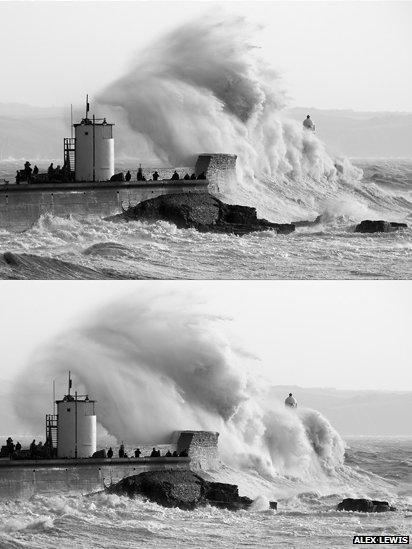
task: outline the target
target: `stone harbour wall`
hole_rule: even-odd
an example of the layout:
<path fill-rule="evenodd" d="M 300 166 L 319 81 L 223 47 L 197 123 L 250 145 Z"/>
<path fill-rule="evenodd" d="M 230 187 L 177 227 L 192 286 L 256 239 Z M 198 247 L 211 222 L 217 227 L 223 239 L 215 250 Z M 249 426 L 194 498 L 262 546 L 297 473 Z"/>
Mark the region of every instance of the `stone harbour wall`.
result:
<path fill-rule="evenodd" d="M 197 176 L 203 172 L 204 172 L 209 183 L 209 192 L 218 196 L 223 192 L 225 186 L 226 186 L 236 183 L 237 179 L 236 172 L 236 165 L 237 155 L 231 154 L 217 154 L 203 154 L 199 155 L 195 168 L 195 172 Z"/>
<path fill-rule="evenodd" d="M 191 469 L 195 470 L 202 469 L 213 469 L 217 467 L 219 463 L 218 448 L 218 441 L 219 433 L 206 431 L 181 431 L 177 440 L 177 451 L 187 450 L 191 463 Z"/>

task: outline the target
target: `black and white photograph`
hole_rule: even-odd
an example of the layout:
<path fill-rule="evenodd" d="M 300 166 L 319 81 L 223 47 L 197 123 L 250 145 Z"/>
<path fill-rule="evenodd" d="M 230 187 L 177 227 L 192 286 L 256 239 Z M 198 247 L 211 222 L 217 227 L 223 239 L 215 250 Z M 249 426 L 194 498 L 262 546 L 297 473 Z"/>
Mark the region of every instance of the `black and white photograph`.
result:
<path fill-rule="evenodd" d="M 350 547 L 354 536 L 376 535 L 407 536 L 411 528 L 411 419 L 412 393 L 410 324 L 412 311 L 404 301 L 405 282 L 389 283 L 383 295 L 380 283 L 305 282 L 213 281 L 204 282 L 137 281 L 131 285 L 127 282 L 64 282 L 52 285 L 33 282 L 25 284 L 18 295 L 11 290 L 2 297 L 0 319 L 2 346 L 0 409 L 2 419 L 0 471 L 0 547 L 38 548 L 243 547 Z"/>
<path fill-rule="evenodd" d="M 412 79 L 410 68 L 412 3 L 408 2 L 173 2 L 10 2 L 1 2 L 0 177 L 0 277 L 6 279 L 406 279 L 411 277 Z"/>
<path fill-rule="evenodd" d="M 412 0 L 47 0 L 0 0 L 0 549 L 217 549 L 329 549 L 412 544 L 412 32 Z"/>

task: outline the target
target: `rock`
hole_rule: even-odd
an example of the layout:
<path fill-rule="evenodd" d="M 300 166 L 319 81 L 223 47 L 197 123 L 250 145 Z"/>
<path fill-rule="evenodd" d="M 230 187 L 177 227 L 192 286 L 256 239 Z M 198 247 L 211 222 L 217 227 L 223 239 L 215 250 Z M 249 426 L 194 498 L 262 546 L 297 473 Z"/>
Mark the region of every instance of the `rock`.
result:
<path fill-rule="evenodd" d="M 394 507 L 390 506 L 388 502 L 384 501 L 371 500 L 367 499 L 359 499 L 347 498 L 337 505 L 337 510 L 342 511 L 372 512 L 378 513 L 381 512 L 395 511 L 396 509 Z"/>
<path fill-rule="evenodd" d="M 408 228 L 406 223 L 389 222 L 382 220 L 364 220 L 359 224 L 355 226 L 355 232 L 367 233 L 382 232 L 390 232 L 404 228 Z"/>
<path fill-rule="evenodd" d="M 242 235 L 257 231 L 273 230 L 279 233 L 287 234 L 295 230 L 294 224 L 282 224 L 272 223 L 264 219 L 258 219 L 255 208 L 245 206 L 225 204 L 210 193 L 180 193 L 163 195 L 142 202 L 125 210 L 123 216 L 127 219 L 134 219 L 154 221 L 163 220 L 174 223 L 178 228 L 194 228 L 201 232 L 221 232 Z"/>
<path fill-rule="evenodd" d="M 245 509 L 249 507 L 252 502 L 251 498 L 238 496 L 238 487 L 234 485 L 207 481 L 198 475 L 190 471 L 178 470 L 167 470 L 165 471 L 149 471 L 125 478 L 107 489 L 108 492 L 131 497 L 139 495 L 166 507 L 178 507 L 184 509 L 191 509 L 208 504 L 218 507 L 232 510 Z"/>

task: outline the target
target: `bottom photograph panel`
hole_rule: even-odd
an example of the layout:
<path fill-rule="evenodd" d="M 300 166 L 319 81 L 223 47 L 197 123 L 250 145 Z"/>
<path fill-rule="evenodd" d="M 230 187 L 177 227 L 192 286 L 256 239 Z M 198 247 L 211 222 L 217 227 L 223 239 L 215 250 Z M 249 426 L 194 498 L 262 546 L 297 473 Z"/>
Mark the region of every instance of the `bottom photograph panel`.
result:
<path fill-rule="evenodd" d="M 366 543 L 407 543 L 411 527 L 412 479 L 412 406 L 410 282 L 303 282 L 211 281 L 39 282 L 0 283 L 0 326 L 2 357 L 0 368 L 0 547 L 60 548 L 121 547 L 343 547 Z"/>

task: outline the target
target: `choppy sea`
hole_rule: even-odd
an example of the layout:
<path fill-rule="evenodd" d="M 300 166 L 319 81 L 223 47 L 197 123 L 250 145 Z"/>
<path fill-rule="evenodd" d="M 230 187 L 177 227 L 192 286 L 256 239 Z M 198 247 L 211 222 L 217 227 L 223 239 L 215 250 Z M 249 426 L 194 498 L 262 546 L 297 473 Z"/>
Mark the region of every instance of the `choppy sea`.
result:
<path fill-rule="evenodd" d="M 269 482 L 252 470 L 244 473 L 225 466 L 209 474 L 220 480 L 238 482 L 241 493 L 256 498 L 251 510 L 234 512 L 208 507 L 192 511 L 169 509 L 138 499 L 101 494 L 89 496 L 56 494 L 35 496 L 28 500 L 0 501 L 0 545 L 1 549 L 34 548 L 93 548 L 188 547 L 193 548 L 216 547 L 257 547 L 261 548 L 278 547 L 351 547 L 353 535 L 412 535 L 412 438 L 373 438 L 365 437 L 347 439 L 345 466 L 331 475 L 327 484 L 302 487 L 292 476 Z M 335 511 L 336 504 L 344 497 L 370 497 L 388 500 L 397 507 L 397 511 L 383 514 L 367 514 Z M 269 510 L 268 499 L 278 499 L 278 511 Z"/>
<path fill-rule="evenodd" d="M 321 215 L 319 224 L 300 228 L 290 235 L 277 235 L 270 231 L 241 236 L 200 233 L 193 229 L 178 229 L 172 224 L 162 221 L 151 223 L 137 221 L 114 223 L 94 217 L 79 220 L 69 216 L 65 218 L 43 216 L 30 229 L 20 233 L 0 229 L 0 251 L 16 254 L 13 265 L 4 261 L 4 255 L 0 256 L 0 278 L 93 279 L 97 278 L 226 279 L 238 278 L 247 279 L 407 279 L 412 277 L 412 160 L 358 160 L 353 163 L 363 170 L 363 177 L 357 181 L 329 182 L 312 180 L 284 182 L 263 181 L 245 192 L 225 197 L 230 201 L 257 206 L 259 215 L 274 221 L 284 222 L 312 220 Z M 360 234 L 354 232 L 355 224 L 363 219 L 380 219 L 408 222 L 408 229 L 390 233 Z M 0 164 L 0 178 L 11 178 L 20 162 L 2 160 Z"/>

